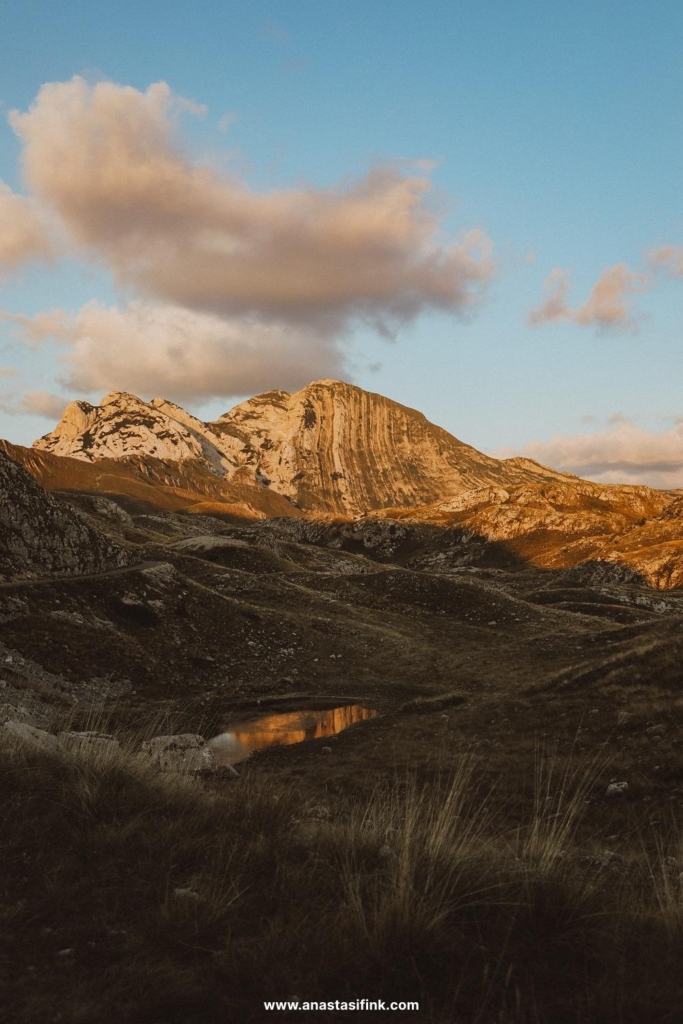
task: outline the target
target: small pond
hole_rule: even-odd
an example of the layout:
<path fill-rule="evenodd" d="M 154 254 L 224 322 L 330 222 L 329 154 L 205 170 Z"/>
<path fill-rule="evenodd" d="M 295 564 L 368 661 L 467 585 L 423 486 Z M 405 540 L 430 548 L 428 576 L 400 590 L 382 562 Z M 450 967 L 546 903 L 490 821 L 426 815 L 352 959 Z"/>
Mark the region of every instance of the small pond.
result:
<path fill-rule="evenodd" d="M 270 713 L 236 724 L 230 729 L 208 741 L 207 745 L 213 752 L 216 764 L 233 764 L 245 759 L 254 751 L 274 746 L 290 745 L 310 740 L 333 736 L 357 722 L 368 720 L 377 716 L 378 712 L 359 704 L 351 704 L 323 710 L 299 710 L 290 712 Z"/>

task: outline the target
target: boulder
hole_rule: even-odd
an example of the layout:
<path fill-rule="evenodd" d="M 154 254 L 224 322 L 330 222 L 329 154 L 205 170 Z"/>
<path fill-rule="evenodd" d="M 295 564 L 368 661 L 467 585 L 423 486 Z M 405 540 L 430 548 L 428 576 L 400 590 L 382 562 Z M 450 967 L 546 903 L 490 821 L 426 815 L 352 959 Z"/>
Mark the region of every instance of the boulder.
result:
<path fill-rule="evenodd" d="M 4 724 L 3 728 L 4 734 L 14 737 L 27 744 L 44 751 L 57 753 L 60 749 L 60 745 L 56 737 L 49 733 L 25 722 L 15 721 L 9 721 Z"/>
<path fill-rule="evenodd" d="M 157 737 L 142 744 L 142 753 L 147 756 L 153 766 L 157 767 L 160 771 L 181 774 L 192 774 L 214 769 L 214 754 L 206 745 L 203 736 L 192 734 L 179 734 L 175 735 Z"/>

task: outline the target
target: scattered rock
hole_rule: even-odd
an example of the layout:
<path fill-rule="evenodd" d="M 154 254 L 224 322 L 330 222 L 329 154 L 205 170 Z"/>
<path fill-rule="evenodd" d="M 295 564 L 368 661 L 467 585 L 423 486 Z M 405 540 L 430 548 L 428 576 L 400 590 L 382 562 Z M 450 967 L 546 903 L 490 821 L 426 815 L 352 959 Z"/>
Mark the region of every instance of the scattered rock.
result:
<path fill-rule="evenodd" d="M 611 782 L 607 787 L 605 794 L 606 797 L 612 797 L 621 795 L 625 795 L 629 788 L 628 782 L 625 781 Z"/>
<path fill-rule="evenodd" d="M 665 726 L 660 723 L 649 727 L 646 730 L 646 734 L 651 735 L 657 735 L 661 734 L 665 732 Z"/>
<path fill-rule="evenodd" d="M 617 726 L 622 727 L 629 723 L 632 717 L 631 713 L 626 711 L 620 711 L 617 716 Z"/>
<path fill-rule="evenodd" d="M 326 746 L 322 747 L 322 753 L 325 754 L 332 754 L 333 752 L 333 748 L 329 746 Z"/>

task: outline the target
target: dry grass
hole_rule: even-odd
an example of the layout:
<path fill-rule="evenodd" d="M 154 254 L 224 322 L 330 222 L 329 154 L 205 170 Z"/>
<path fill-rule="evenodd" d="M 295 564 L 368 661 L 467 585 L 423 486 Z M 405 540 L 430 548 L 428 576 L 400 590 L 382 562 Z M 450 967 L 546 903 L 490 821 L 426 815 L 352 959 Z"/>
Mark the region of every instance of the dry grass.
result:
<path fill-rule="evenodd" d="M 576 847 L 576 828 L 597 767 L 589 763 L 569 774 L 551 753 L 538 756 L 534 802 L 527 821 L 514 830 L 500 824 L 495 792 L 483 792 L 475 777 L 475 762 L 464 757 L 444 783 L 426 787 L 408 776 L 376 789 L 370 798 L 315 807 L 294 787 L 251 775 L 210 790 L 197 779 L 159 777 L 128 748 L 67 756 L 41 753 L 14 741 L 0 749 L 3 901 L 0 919 L 3 1020 L 24 1024 L 35 1022 L 177 1024 L 264 1020 L 263 999 L 418 999 L 422 1010 L 409 1021 L 512 1024 L 677 1021 L 683 989 L 678 965 L 683 951 L 683 899 L 677 871 L 683 840 L 674 830 L 658 845 L 635 836 L 618 872 Z M 307 1013 L 305 1020 L 335 1020 L 337 1015 Z"/>

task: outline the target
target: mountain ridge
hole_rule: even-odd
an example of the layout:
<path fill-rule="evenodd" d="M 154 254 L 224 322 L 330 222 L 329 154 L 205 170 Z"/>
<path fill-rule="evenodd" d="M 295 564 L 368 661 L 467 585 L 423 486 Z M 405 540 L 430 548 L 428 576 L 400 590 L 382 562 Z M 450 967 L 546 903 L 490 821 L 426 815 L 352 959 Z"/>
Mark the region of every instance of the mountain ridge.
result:
<path fill-rule="evenodd" d="M 434 570 L 449 572 L 498 559 L 505 567 L 530 565 L 552 570 L 583 567 L 593 580 L 608 582 L 621 574 L 663 590 L 683 586 L 683 493 L 630 485 L 600 484 L 549 469 L 523 457 L 501 460 L 482 454 L 428 421 L 423 414 L 378 395 L 338 381 L 321 380 L 293 393 L 275 390 L 248 399 L 208 424 L 161 397 L 147 402 L 124 392 L 112 392 L 97 407 L 85 402 L 70 403 L 56 428 L 27 449 L 4 442 L 0 446 L 47 490 L 104 495 L 168 513 L 207 515 L 234 522 L 290 519 L 293 532 L 328 530 L 330 543 L 366 547 L 373 557 L 392 557 L 395 537 L 436 529 L 441 532 L 444 558 L 434 560 Z"/>
<path fill-rule="evenodd" d="M 212 422 L 203 422 L 171 401 L 156 397 L 148 403 L 126 392 L 111 392 L 97 407 L 83 402 L 70 403 L 54 430 L 33 443 L 33 449 L 90 462 L 145 457 L 203 464 L 208 471 L 227 480 L 270 488 L 304 510 L 356 516 L 385 507 L 417 508 L 477 487 L 563 479 L 567 476 L 524 459 L 498 460 L 477 451 L 434 424 L 421 413 L 382 396 L 339 381 L 320 380 L 294 393 L 276 390 L 245 400 Z"/>

